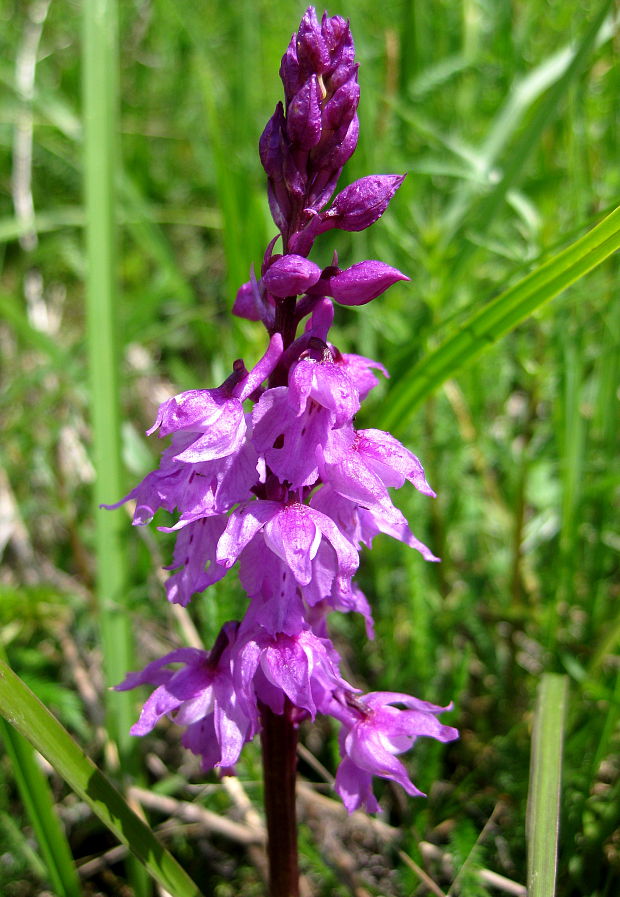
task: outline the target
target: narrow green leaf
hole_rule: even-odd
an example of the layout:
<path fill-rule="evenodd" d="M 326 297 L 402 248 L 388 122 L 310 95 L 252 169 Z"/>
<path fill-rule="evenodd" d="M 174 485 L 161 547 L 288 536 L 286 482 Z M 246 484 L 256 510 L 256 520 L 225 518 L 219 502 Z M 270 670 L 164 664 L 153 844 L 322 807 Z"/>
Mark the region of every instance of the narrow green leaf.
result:
<path fill-rule="evenodd" d="M 620 206 L 588 233 L 542 265 L 467 319 L 460 328 L 428 356 L 398 377 L 389 393 L 381 423 L 384 428 L 404 429 L 416 409 L 435 389 L 537 310 L 607 258 L 620 247 Z"/>
<path fill-rule="evenodd" d="M 3 719 L 0 719 L 0 735 L 12 764 L 12 769 L 21 799 L 35 833 L 40 851 L 53 889 L 61 897 L 79 897 L 81 891 L 78 877 L 64 831 L 54 809 L 54 798 L 48 783 L 34 756 L 32 746 Z"/>
<path fill-rule="evenodd" d="M 527 885 L 529 897 L 554 897 L 557 859 L 564 723 L 568 694 L 567 677 L 555 674 L 544 674 L 539 685 L 534 719 L 526 827 L 528 847 L 528 866 Z"/>
<path fill-rule="evenodd" d="M 121 515 L 108 514 L 98 509 L 99 505 L 120 498 L 125 492 L 121 460 L 121 439 L 118 380 L 119 358 L 116 314 L 117 294 L 116 253 L 117 249 L 116 206 L 119 147 L 118 136 L 117 10 L 115 0 L 89 0 L 84 5 L 84 168 L 86 211 L 87 285 L 87 326 L 94 461 L 97 477 L 94 485 L 97 567 L 97 592 L 99 602 L 106 682 L 109 686 L 121 680 L 132 665 L 132 636 L 129 618 L 124 606 L 129 576 L 125 552 L 125 522 Z M 133 700 L 128 694 L 108 693 L 108 729 L 118 743 L 123 757 L 132 751 L 129 729 L 133 720 Z"/>
<path fill-rule="evenodd" d="M 85 754 L 71 736 L 4 661 L 0 658 L 0 714 L 46 758 L 74 791 L 85 801 L 106 826 L 140 861 L 155 880 L 174 897 L 200 897 L 199 889 L 173 857 L 158 841 L 151 830 L 131 809 L 122 796 L 105 776 Z"/>
<path fill-rule="evenodd" d="M 133 665 L 133 630 L 127 606 L 130 579 L 125 543 L 123 516 L 98 510 L 103 503 L 122 497 L 125 491 L 121 449 L 120 393 L 118 386 L 120 343 L 118 329 L 117 212 L 120 175 L 119 114 L 118 0 L 87 0 L 83 5 L 83 32 L 84 186 L 86 217 L 86 316 L 94 463 L 96 474 L 93 491 L 95 520 L 96 588 L 106 684 L 116 684 Z M 138 772 L 138 757 L 129 730 L 134 717 L 134 699 L 130 694 L 107 691 L 106 696 L 106 730 L 117 745 L 124 773 Z M 140 865 L 129 863 L 129 877 L 136 897 L 148 897 L 150 886 Z"/>
<path fill-rule="evenodd" d="M 482 150 L 483 169 L 488 177 L 494 160 L 518 119 L 518 112 L 524 112 L 537 96 L 538 91 L 551 81 L 551 86 L 537 106 L 531 119 L 515 142 L 510 152 L 503 161 L 501 177 L 488 193 L 481 198 L 475 210 L 478 221 L 484 222 L 484 229 L 488 229 L 509 191 L 518 181 L 533 150 L 537 145 L 544 131 L 556 117 L 562 101 L 574 79 L 582 72 L 601 32 L 610 37 L 614 29 L 605 28 L 605 18 L 614 0 L 604 0 L 578 45 L 568 48 L 566 57 L 557 60 L 553 58 L 533 73 L 531 78 L 523 80 L 521 91 L 512 96 L 493 127 Z M 444 221 L 443 238 L 444 246 L 450 242 L 469 210 L 473 195 L 469 195 L 462 203 L 458 197 L 454 205 L 448 212 Z M 456 263 L 460 268 L 474 253 L 475 245 L 468 242 L 464 245 Z"/>
<path fill-rule="evenodd" d="M 0 243 L 15 241 L 31 230 L 39 234 L 57 230 L 63 227 L 82 227 L 84 222 L 84 214 L 81 207 L 72 207 L 68 206 L 45 212 L 41 212 L 34 216 L 33 220 L 25 221 L 12 217 L 0 219 Z"/>

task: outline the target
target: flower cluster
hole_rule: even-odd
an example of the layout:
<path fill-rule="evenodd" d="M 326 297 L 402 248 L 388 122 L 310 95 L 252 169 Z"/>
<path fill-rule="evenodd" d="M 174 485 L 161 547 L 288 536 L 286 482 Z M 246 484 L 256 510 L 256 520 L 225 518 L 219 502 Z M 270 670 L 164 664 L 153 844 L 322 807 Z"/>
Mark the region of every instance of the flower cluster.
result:
<path fill-rule="evenodd" d="M 179 649 L 125 678 L 121 690 L 147 683 L 157 685 L 131 732 L 147 734 L 161 717 L 168 714 L 185 729 L 183 743 L 202 758 L 204 769 L 234 766 L 245 743 L 261 730 L 262 708 L 300 720 L 326 714 L 341 722 L 341 762 L 335 786 L 349 811 L 361 806 L 377 811 L 371 778 L 376 775 L 398 782 L 410 794 L 419 794 L 398 756 L 423 734 L 446 742 L 457 737 L 456 730 L 437 722 L 442 708 L 401 693 L 361 693 L 341 676 L 338 654 L 328 635 L 327 616 L 334 611 L 362 613 L 369 638 L 374 629 L 368 601 L 354 581 L 362 545 L 369 547 L 377 533 L 385 533 L 418 550 L 430 562 L 438 559 L 416 538 L 388 492 L 408 481 L 424 495 L 433 496 L 418 458 L 388 433 L 375 429 L 357 430 L 353 419 L 384 366 L 367 358 L 341 352 L 327 339 L 336 303 L 361 306 L 406 276 L 380 261 L 368 260 L 341 271 L 335 262 L 323 270 L 307 257 L 315 239 L 329 228 L 360 231 L 379 219 L 403 179 L 398 175 L 376 175 L 356 181 L 330 201 L 343 166 L 356 147 L 358 132 L 357 108 L 359 92 L 353 42 L 347 20 L 324 15 L 320 24 L 310 7 L 281 62 L 285 104 L 279 103 L 261 138 L 259 154 L 268 177 L 270 207 L 279 233 L 266 250 L 261 273 L 240 288 L 232 311 L 241 317 L 262 321 L 271 337 L 265 354 L 249 372 L 241 360 L 219 388 L 184 392 L 162 403 L 152 430 L 172 440 L 161 456 L 161 464 L 120 502 L 135 501 L 134 524 L 145 525 L 160 508 L 178 515 L 174 525 L 160 529 L 178 534 L 166 589 L 169 600 L 183 605 L 226 575 L 235 564 L 249 603 L 243 620 L 225 623 L 211 650 Z M 282 253 L 273 252 L 280 238 Z"/>

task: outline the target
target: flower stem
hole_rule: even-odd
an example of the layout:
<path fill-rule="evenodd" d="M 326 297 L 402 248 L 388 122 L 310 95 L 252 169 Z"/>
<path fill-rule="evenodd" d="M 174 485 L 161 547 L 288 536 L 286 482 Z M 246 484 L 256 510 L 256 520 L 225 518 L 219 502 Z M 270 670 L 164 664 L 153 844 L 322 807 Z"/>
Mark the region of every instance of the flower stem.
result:
<path fill-rule="evenodd" d="M 274 332 L 281 332 L 283 340 L 283 346 L 285 350 L 294 341 L 297 325 L 297 321 L 295 313 L 296 301 L 295 295 L 277 300 Z"/>
<path fill-rule="evenodd" d="M 264 799 L 267 823 L 270 891 L 270 897 L 299 897 L 299 881 L 295 800 L 297 730 L 292 720 L 293 708 L 289 700 L 285 699 L 284 714 L 276 714 L 265 705 L 261 705 L 262 722 L 263 726 L 261 735 L 264 785 Z"/>

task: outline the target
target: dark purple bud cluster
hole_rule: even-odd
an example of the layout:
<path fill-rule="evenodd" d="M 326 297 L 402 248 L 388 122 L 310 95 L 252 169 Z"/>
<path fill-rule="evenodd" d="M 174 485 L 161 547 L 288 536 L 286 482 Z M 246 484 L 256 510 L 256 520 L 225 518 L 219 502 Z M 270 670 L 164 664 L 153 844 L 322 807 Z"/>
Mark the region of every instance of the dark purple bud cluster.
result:
<path fill-rule="evenodd" d="M 325 13 L 319 26 L 314 8 L 306 12 L 283 57 L 280 71 L 285 93 L 285 104 L 279 103 L 261 138 L 259 147 L 262 164 L 268 176 L 269 201 L 274 219 L 282 233 L 285 248 L 295 251 L 290 243 L 308 224 L 330 198 L 344 165 L 356 148 L 359 130 L 357 115 L 359 92 L 353 42 L 348 22 L 340 17 L 329 17 Z"/>
<path fill-rule="evenodd" d="M 335 264 L 322 271 L 307 258 L 317 236 L 334 228 L 354 232 L 367 228 L 380 218 L 405 177 L 398 175 L 370 175 L 352 183 L 336 196 L 330 208 L 323 209 L 331 198 L 344 165 L 356 148 L 359 128 L 357 114 L 359 98 L 358 71 L 349 23 L 341 17 L 324 14 L 319 25 L 314 8 L 308 8 L 282 59 L 280 74 L 284 87 L 285 103 L 279 102 L 260 139 L 260 158 L 267 174 L 270 209 L 281 236 L 284 255 L 273 255 L 274 240 L 265 254 L 261 279 L 245 283 L 239 291 L 233 310 L 236 315 L 252 320 L 262 320 L 271 333 L 276 325 L 275 308 L 278 299 L 306 294 L 299 308 L 306 316 L 313 308 L 314 300 L 329 296 L 344 305 L 362 305 L 377 297 L 396 281 L 409 279 L 398 270 L 378 261 L 365 261 L 342 272 Z"/>

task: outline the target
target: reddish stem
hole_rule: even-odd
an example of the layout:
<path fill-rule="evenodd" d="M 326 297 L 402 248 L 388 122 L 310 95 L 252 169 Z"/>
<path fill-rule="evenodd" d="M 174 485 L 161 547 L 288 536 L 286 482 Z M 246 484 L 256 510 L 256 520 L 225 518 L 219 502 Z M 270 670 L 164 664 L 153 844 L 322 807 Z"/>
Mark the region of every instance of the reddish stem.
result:
<path fill-rule="evenodd" d="M 281 299 L 277 299 L 274 330 L 281 333 L 283 340 L 283 345 L 285 350 L 294 340 L 298 322 L 295 313 L 297 298 L 295 295 Z"/>
<path fill-rule="evenodd" d="M 299 897 L 299 881 L 297 839 L 297 825 L 295 805 L 297 729 L 292 720 L 293 705 L 286 699 L 283 715 L 276 714 L 265 705 L 261 705 L 262 727 L 261 737 L 264 785 L 264 801 L 267 821 L 270 897 Z"/>
<path fill-rule="evenodd" d="M 284 713 L 277 714 L 264 704 L 260 705 L 262 728 L 261 736 L 264 789 L 264 801 L 268 833 L 269 889 L 270 897 L 299 897 L 299 882 L 296 808 L 295 799 L 297 728 L 292 719 L 294 707 L 285 696 Z M 297 325 L 295 314 L 296 296 L 277 300 L 274 332 L 281 332 L 285 350 L 294 342 Z M 288 380 L 288 366 L 277 366 L 269 380 L 269 387 L 286 385 Z"/>

